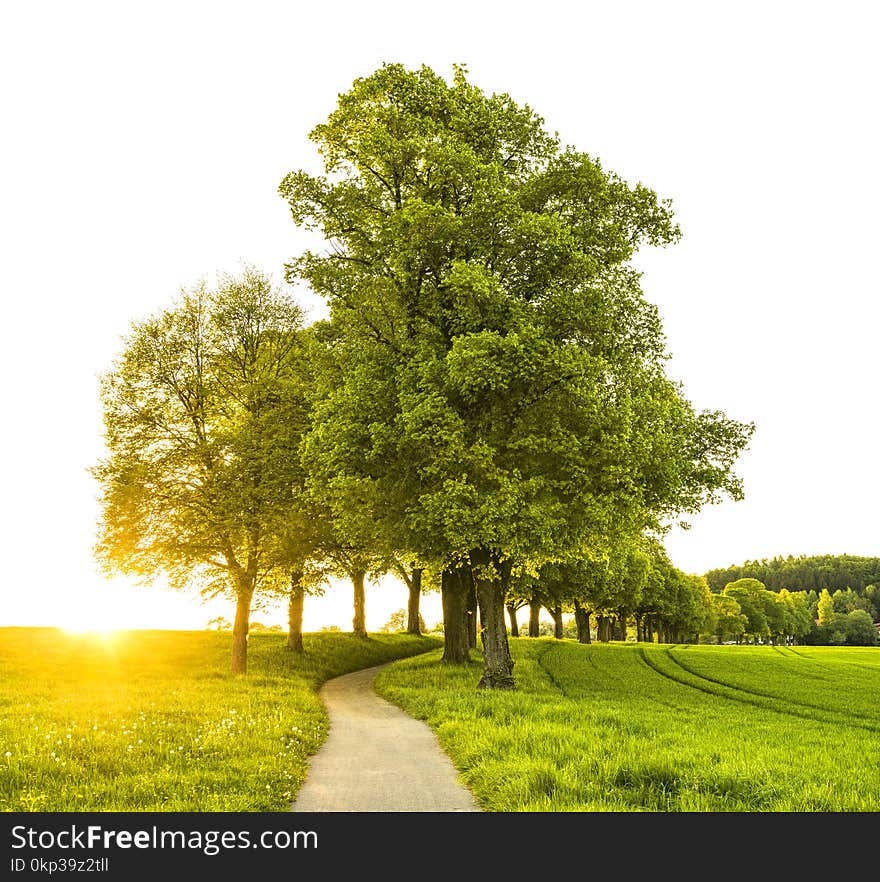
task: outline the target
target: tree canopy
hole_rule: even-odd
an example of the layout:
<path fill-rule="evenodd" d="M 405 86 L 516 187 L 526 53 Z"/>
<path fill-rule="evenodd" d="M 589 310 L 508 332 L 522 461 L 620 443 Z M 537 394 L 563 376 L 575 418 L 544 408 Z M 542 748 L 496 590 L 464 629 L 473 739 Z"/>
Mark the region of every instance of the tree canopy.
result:
<path fill-rule="evenodd" d="M 747 561 L 742 564 L 710 570 L 705 575 L 713 591 L 720 592 L 727 583 L 742 578 L 756 578 L 770 590 L 775 591 L 786 588 L 792 591 L 819 591 L 825 587 L 832 592 L 849 588 L 861 595 L 867 586 L 880 584 L 880 558 L 848 555 L 780 556 L 769 559 Z"/>
<path fill-rule="evenodd" d="M 479 599 L 485 667 L 481 686 L 508 687 L 514 683 L 503 618 L 505 589 L 514 563 L 529 560 L 535 566 L 662 527 L 664 520 L 743 490 L 732 468 L 752 429 L 717 412 L 694 412 L 678 384 L 665 375 L 664 341 L 657 310 L 642 296 L 639 275 L 628 262 L 640 246 L 674 243 L 680 235 L 669 204 L 641 184 L 629 185 L 586 153 L 562 145 L 533 110 L 504 95 L 486 95 L 457 67 L 449 84 L 426 66 L 414 71 L 391 63 L 354 83 L 325 122 L 310 133 L 325 164 L 322 176 L 292 171 L 279 186 L 296 223 L 322 233 L 328 248 L 299 254 L 287 265 L 288 281 L 305 283 L 327 300 L 331 316 L 320 331 L 331 357 L 305 452 L 316 487 L 343 533 L 355 539 L 369 534 L 379 546 L 442 567 L 469 566 Z"/>
<path fill-rule="evenodd" d="M 108 455 L 93 471 L 101 486 L 101 522 L 97 554 L 107 568 L 151 579 L 162 572 L 175 587 L 194 585 L 209 593 L 224 592 L 236 600 L 232 668 L 235 673 L 245 673 L 249 614 L 255 592 L 286 579 L 295 547 L 299 437 L 306 423 L 300 386 L 302 313 L 297 305 L 250 266 L 239 276 L 223 275 L 215 291 L 203 283 L 182 292 L 176 303 L 152 318 L 134 323 L 121 355 L 102 379 L 101 388 Z"/>

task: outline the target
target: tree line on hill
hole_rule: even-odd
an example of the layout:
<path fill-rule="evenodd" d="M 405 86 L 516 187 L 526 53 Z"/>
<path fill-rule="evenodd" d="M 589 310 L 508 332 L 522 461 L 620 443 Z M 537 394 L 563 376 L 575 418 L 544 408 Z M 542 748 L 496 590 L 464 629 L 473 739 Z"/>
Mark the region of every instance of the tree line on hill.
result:
<path fill-rule="evenodd" d="M 769 560 L 747 561 L 743 565 L 711 570 L 704 575 L 713 592 L 727 594 L 732 585 L 755 584 L 764 592 L 764 607 L 793 600 L 809 609 L 810 627 L 797 637 L 805 643 L 821 645 L 876 645 L 878 631 L 876 623 L 880 622 L 880 558 L 839 555 L 777 557 Z M 753 614 L 749 617 L 752 636 L 759 630 L 760 619 Z"/>
<path fill-rule="evenodd" d="M 741 499 L 742 485 L 732 468 L 754 429 L 717 411 L 696 411 L 664 369 L 668 357 L 657 309 L 645 299 L 631 261 L 639 247 L 672 244 L 680 235 L 669 204 L 643 185 L 631 185 L 545 130 L 541 117 L 504 94 L 486 95 L 458 67 L 450 84 L 425 67 L 412 71 L 392 63 L 353 83 L 327 119 L 310 133 L 323 162 L 323 173 L 290 172 L 278 187 L 296 225 L 320 235 L 322 247 L 300 253 L 286 265 L 286 281 L 324 298 L 329 317 L 309 323 L 297 301 L 254 268 L 182 291 L 176 302 L 152 318 L 134 323 L 121 355 L 101 380 L 108 455 L 93 469 L 102 489 L 98 554 L 108 568 L 228 595 L 235 601 L 231 670 L 246 673 L 249 614 L 265 597 L 288 597 L 291 649 L 301 651 L 302 604 L 334 574 L 351 580 L 354 634 L 365 637 L 365 584 L 381 573 L 395 571 L 409 587 L 408 628 L 418 632 L 420 592 L 433 586 L 442 592 L 445 662 L 462 663 L 479 638 L 483 652 L 482 688 L 514 687 L 506 615 L 519 606 L 541 604 L 557 616 L 570 604 L 582 639 L 621 635 L 631 619 L 639 638 L 683 639 L 703 630 L 715 602 L 705 579 L 672 568 L 658 540 L 667 524 L 725 496 Z"/>
<path fill-rule="evenodd" d="M 705 576 L 713 592 L 720 592 L 727 583 L 744 578 L 752 578 L 761 581 L 770 591 L 778 591 L 784 587 L 792 591 L 820 591 L 824 588 L 833 591 L 851 589 L 861 595 L 868 586 L 880 584 L 880 558 L 845 555 L 822 555 L 818 556 L 778 556 L 771 559 L 748 561 L 739 566 L 733 565 L 724 569 L 720 568 L 709 570 Z"/>

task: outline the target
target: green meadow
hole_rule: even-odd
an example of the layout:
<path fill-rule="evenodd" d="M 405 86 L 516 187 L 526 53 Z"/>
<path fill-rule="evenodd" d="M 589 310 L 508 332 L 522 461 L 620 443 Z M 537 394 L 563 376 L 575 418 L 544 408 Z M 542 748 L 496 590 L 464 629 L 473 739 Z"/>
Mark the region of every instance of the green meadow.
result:
<path fill-rule="evenodd" d="M 395 665 L 380 674 L 376 685 L 381 694 L 429 724 L 486 812 L 631 811 L 680 812 L 876 812 L 880 803 L 880 650 L 859 648 L 627 644 L 580 644 L 569 641 L 519 638 L 511 641 L 518 687 L 516 692 L 477 692 L 480 665 L 458 668 L 441 666 L 436 651 Z"/>
<path fill-rule="evenodd" d="M 286 651 L 284 634 L 258 633 L 250 637 L 248 677 L 229 675 L 229 635 L 210 632 L 130 631 L 107 636 L 69 634 L 55 629 L 0 628 L 0 811 L 287 811 L 304 779 L 309 758 L 325 739 L 329 723 L 316 691 L 330 677 L 393 659 L 401 659 L 378 676 L 377 691 L 430 725 L 485 811 L 876 812 L 880 806 L 880 649 L 804 647 L 600 644 L 586 645 L 547 638 L 512 640 L 517 691 L 477 691 L 482 662 L 475 651 L 470 666 L 442 665 L 438 638 L 375 634 L 366 640 L 335 632 L 304 634 L 306 653 L 298 657 Z"/>
<path fill-rule="evenodd" d="M 305 655 L 297 657 L 285 650 L 285 634 L 255 633 L 249 640 L 249 672 L 246 678 L 229 674 L 230 634 L 209 632 L 131 631 L 106 635 L 72 635 L 56 629 L 4 628 L 0 630 L 0 811 L 287 811 L 304 778 L 309 756 L 322 744 L 328 729 L 328 719 L 316 692 L 325 679 L 438 646 L 438 638 L 377 634 L 366 640 L 335 632 L 304 635 Z"/>

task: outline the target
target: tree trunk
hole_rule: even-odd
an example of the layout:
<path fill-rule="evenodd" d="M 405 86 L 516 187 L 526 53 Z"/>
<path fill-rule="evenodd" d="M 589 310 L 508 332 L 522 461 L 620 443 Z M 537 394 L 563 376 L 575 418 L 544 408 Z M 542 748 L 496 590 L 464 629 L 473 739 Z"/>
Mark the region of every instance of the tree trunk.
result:
<path fill-rule="evenodd" d="M 624 610 L 618 611 L 618 617 L 619 639 L 624 642 L 627 640 L 627 614 Z"/>
<path fill-rule="evenodd" d="M 365 621 L 365 572 L 361 570 L 356 570 L 351 575 L 353 585 L 354 597 L 354 607 L 353 630 L 354 636 L 359 637 L 367 637 Z"/>
<path fill-rule="evenodd" d="M 529 609 L 530 613 L 529 618 L 528 637 L 540 637 L 540 626 L 539 619 L 541 604 L 536 598 L 532 597 L 529 603 Z"/>
<path fill-rule="evenodd" d="M 298 653 L 304 653 L 302 630 L 302 623 L 305 591 L 302 582 L 302 573 L 291 575 L 291 587 L 289 597 L 289 629 L 287 643 L 288 650 Z"/>
<path fill-rule="evenodd" d="M 507 610 L 510 623 L 510 633 L 512 637 L 519 637 L 519 631 L 517 619 L 517 609 L 515 603 L 507 603 Z"/>
<path fill-rule="evenodd" d="M 512 672 L 514 664 L 510 654 L 504 615 L 505 609 L 505 579 L 497 573 L 486 573 L 490 563 L 499 571 L 499 562 L 488 550 L 478 549 L 470 554 L 475 587 L 480 611 L 481 636 L 484 650 L 484 671 L 477 688 L 486 689 L 514 689 L 515 684 Z"/>
<path fill-rule="evenodd" d="M 421 633 L 419 620 L 420 616 L 420 601 L 423 569 L 417 568 L 413 570 L 408 587 L 409 596 L 408 599 L 408 612 L 407 633 L 418 635 Z"/>
<path fill-rule="evenodd" d="M 441 594 L 444 629 L 444 649 L 442 660 L 447 663 L 462 664 L 470 661 L 469 648 L 468 620 L 466 594 L 466 586 L 459 570 L 447 567 L 441 574 Z"/>
<path fill-rule="evenodd" d="M 591 643 L 590 625 L 590 612 L 583 608 L 578 601 L 574 601 L 575 622 L 576 624 L 578 641 L 583 644 L 587 644 Z"/>
<path fill-rule="evenodd" d="M 237 596 L 235 619 L 233 629 L 233 641 L 231 670 L 233 674 L 239 674 L 243 675 L 247 673 L 247 654 L 250 608 L 253 590 L 239 590 Z"/>
<path fill-rule="evenodd" d="M 553 607 L 547 609 L 554 621 L 554 635 L 555 639 L 562 639 L 563 635 L 563 630 L 562 609 L 561 605 L 558 604 Z"/>
<path fill-rule="evenodd" d="M 465 565 L 458 568 L 458 573 L 464 587 L 466 606 L 466 616 L 468 643 L 469 648 L 476 648 L 478 627 L 477 623 L 479 607 L 475 584 L 470 566 Z"/>

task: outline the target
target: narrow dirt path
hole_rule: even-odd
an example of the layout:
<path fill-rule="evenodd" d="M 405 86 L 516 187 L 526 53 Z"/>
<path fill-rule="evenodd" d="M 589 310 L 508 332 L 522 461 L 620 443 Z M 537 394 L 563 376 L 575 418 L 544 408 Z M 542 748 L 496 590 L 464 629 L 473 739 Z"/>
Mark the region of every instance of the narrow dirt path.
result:
<path fill-rule="evenodd" d="M 372 687 L 373 680 L 384 664 L 336 678 L 325 683 L 319 694 L 331 718 L 328 739 L 311 761 L 306 780 L 291 810 L 296 812 L 481 812 L 470 792 L 458 780 L 457 772 L 427 725 L 412 718 L 376 694 Z"/>

